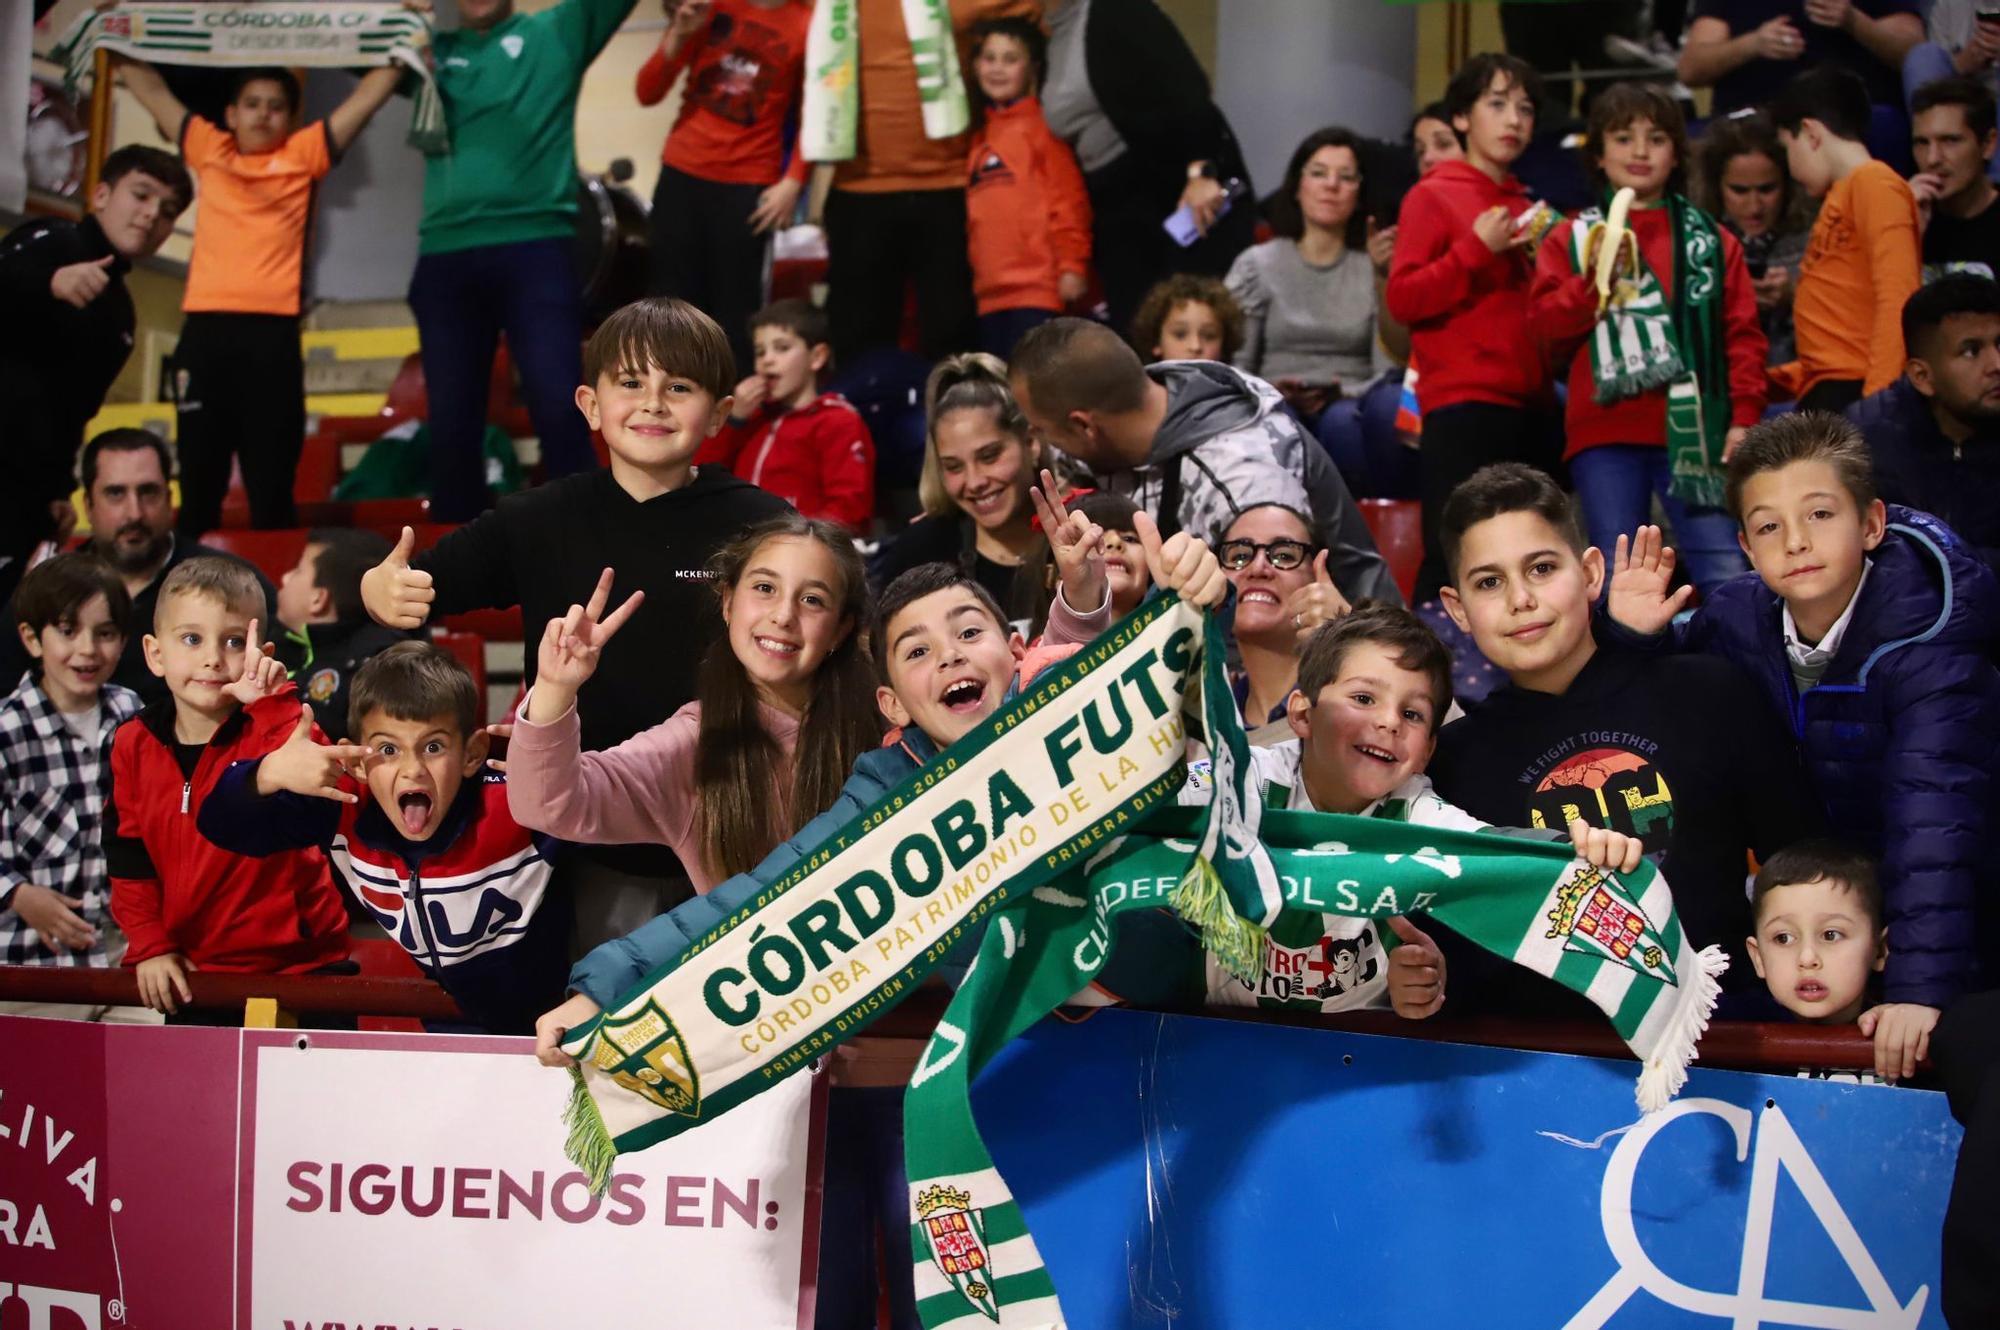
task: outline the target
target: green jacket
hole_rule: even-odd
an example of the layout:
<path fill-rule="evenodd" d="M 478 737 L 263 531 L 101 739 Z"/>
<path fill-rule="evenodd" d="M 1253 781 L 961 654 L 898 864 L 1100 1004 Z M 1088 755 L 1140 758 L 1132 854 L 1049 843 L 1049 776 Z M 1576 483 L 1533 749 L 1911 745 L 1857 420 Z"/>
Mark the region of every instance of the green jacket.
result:
<path fill-rule="evenodd" d="M 565 0 L 537 13 L 514 13 L 491 29 L 441 32 L 434 38 L 435 76 L 446 110 L 452 150 L 427 160 L 419 253 L 432 254 L 573 235 L 576 190 L 575 123 L 578 92 L 585 71 L 634 6 L 635 0 Z"/>

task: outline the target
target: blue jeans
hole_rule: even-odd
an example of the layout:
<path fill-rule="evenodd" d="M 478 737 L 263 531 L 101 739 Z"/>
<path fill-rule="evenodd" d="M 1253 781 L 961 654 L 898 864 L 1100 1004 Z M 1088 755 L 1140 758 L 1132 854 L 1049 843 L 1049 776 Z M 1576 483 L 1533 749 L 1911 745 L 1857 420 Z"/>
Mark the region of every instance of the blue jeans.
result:
<path fill-rule="evenodd" d="M 1902 69 L 1902 80 L 1906 105 L 1917 89 L 1925 84 L 1940 79 L 1959 76 L 1953 61 L 1953 55 L 1942 46 L 1932 42 L 1923 42 L 1910 49 L 1905 57 Z M 2000 181 L 2000 154 L 1996 154 L 1993 160 L 1989 161 L 1988 177 Z M 1974 77 L 1991 85 L 1991 74 Z"/>
<path fill-rule="evenodd" d="M 1609 568 L 1619 534 L 1629 536 L 1650 518 L 1652 496 L 1659 496 L 1673 530 L 1673 544 L 1680 563 L 1705 598 L 1715 586 L 1747 570 L 1748 564 L 1736 542 L 1737 523 L 1722 509 L 1693 508 L 1670 494 L 1668 456 L 1665 447 L 1644 445 L 1599 445 L 1579 452 L 1570 462 L 1571 479 L 1581 502 L 1588 540 L 1601 550 Z"/>
<path fill-rule="evenodd" d="M 1403 444 L 1394 426 L 1401 393 L 1402 373 L 1394 372 L 1377 379 L 1355 397 L 1341 397 L 1326 408 L 1311 428 L 1328 453 L 1356 498 L 1414 499 L 1420 496 L 1420 452 Z"/>
<path fill-rule="evenodd" d="M 574 402 L 581 378 L 582 309 L 570 238 L 563 237 L 419 256 L 408 297 L 419 328 L 431 438 L 431 516 L 438 522 L 464 522 L 476 517 L 488 504 L 483 441 L 490 381 L 499 337 L 503 329 L 531 419 L 540 439 L 543 465 L 550 479 L 598 465 L 586 423 Z"/>
<path fill-rule="evenodd" d="M 883 1237 L 892 1330 L 921 1330 L 915 1306 L 909 1235 L 909 1194 L 904 1172 L 903 1087 L 834 1087 L 829 1093 L 815 1324 L 830 1330 L 863 1329 L 877 1325 L 877 1235 Z"/>
<path fill-rule="evenodd" d="M 1003 360 L 1011 358 L 1015 344 L 1029 331 L 1059 316 L 1060 311 L 1021 307 L 997 310 L 977 316 L 980 349 Z"/>

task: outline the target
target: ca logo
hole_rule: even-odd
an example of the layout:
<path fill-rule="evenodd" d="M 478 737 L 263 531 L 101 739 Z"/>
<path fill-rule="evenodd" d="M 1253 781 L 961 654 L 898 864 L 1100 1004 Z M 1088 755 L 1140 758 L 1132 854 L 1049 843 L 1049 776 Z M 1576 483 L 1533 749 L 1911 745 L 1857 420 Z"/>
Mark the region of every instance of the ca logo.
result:
<path fill-rule="evenodd" d="M 1715 1099 L 1683 1099 L 1648 1116 L 1622 1137 L 1607 1165 L 1601 1189 L 1601 1220 L 1606 1241 L 1620 1268 L 1594 1297 L 1567 1322 L 1564 1330 L 1601 1330 L 1634 1294 L 1643 1292 L 1668 1305 L 1729 1322 L 1733 1330 L 1756 1330 L 1765 1325 L 1835 1330 L 1915 1330 L 1928 1299 L 1928 1285 L 1918 1288 L 1906 1306 L 1901 1304 L 1782 1110 L 1771 1104 L 1759 1116 L 1737 1289 L 1728 1292 L 1694 1288 L 1665 1274 L 1644 1251 L 1633 1223 L 1632 1189 L 1643 1152 L 1654 1136 L 1680 1117 L 1704 1113 L 1724 1119 L 1734 1134 L 1738 1161 L 1751 1155 L 1752 1111 Z M 1764 1291 L 1779 1170 L 1788 1173 L 1869 1302 L 1867 1310 L 1766 1298 Z"/>

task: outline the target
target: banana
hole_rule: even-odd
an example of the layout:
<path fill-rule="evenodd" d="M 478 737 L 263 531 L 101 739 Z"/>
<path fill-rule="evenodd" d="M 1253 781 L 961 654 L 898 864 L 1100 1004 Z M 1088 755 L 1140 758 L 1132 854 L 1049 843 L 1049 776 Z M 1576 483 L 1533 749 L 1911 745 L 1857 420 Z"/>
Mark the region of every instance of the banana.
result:
<path fill-rule="evenodd" d="M 1633 188 L 1627 187 L 1617 191 L 1608 210 L 1596 257 L 1595 283 L 1599 296 L 1599 314 L 1610 304 L 1614 287 L 1614 279 L 1627 236 L 1626 218 L 1636 196 Z"/>

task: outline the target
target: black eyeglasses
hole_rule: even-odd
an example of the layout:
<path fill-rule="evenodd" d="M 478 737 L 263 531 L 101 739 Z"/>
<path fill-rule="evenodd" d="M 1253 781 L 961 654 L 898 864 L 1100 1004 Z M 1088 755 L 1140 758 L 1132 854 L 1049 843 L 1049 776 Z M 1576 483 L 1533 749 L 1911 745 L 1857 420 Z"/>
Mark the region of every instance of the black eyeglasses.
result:
<path fill-rule="evenodd" d="M 1272 568 L 1278 571 L 1291 571 L 1303 565 L 1312 553 L 1312 546 L 1304 542 L 1288 539 L 1279 539 L 1264 544 L 1245 539 L 1223 541 L 1217 552 L 1223 567 L 1230 571 L 1239 571 L 1251 566 L 1260 551 L 1264 554 Z"/>

